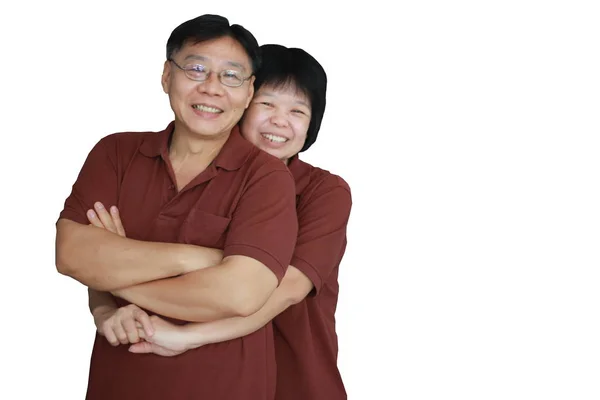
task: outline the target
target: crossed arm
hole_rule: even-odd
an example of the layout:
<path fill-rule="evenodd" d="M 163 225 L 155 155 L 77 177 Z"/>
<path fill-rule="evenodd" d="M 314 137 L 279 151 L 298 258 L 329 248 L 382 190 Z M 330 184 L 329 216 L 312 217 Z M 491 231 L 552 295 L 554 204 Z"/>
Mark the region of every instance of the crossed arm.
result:
<path fill-rule="evenodd" d="M 97 204 L 95 208 L 106 229 L 99 229 L 67 220 L 59 220 L 57 227 L 56 261 L 59 272 L 78 280 L 94 291 L 89 295 L 96 301 L 92 305 L 103 304 L 109 307 L 108 296 L 99 296 L 98 291 L 108 291 L 142 307 L 164 315 L 189 321 L 206 321 L 252 314 L 264 304 L 277 285 L 277 277 L 260 262 L 245 256 L 232 256 L 221 260 L 222 251 L 190 245 L 136 241 L 113 233 L 118 233 L 110 215 Z"/>
<path fill-rule="evenodd" d="M 56 263 L 58 271 L 77 280 L 90 288 L 101 291 L 111 291 L 121 288 L 159 279 L 172 277 L 216 265 L 221 261 L 222 251 L 190 245 L 156 242 L 147 242 L 130 239 L 120 235 L 116 235 L 105 229 L 97 229 L 93 226 L 85 225 L 66 219 L 60 219 L 57 224 L 56 253 Z"/>
<path fill-rule="evenodd" d="M 290 306 L 303 300 L 313 288 L 312 282 L 295 267 L 290 266 L 280 284 L 260 309 L 254 313 L 245 317 L 233 317 L 205 323 L 191 323 L 184 326 L 173 325 L 155 316 L 149 318 L 142 310 L 134 309 L 123 310 L 115 319 L 123 318 L 123 323 L 114 324 L 114 319 L 102 324 L 102 317 L 108 314 L 112 316 L 118 308 L 110 293 L 94 291 L 90 289 L 90 308 L 100 332 L 113 344 L 137 343 L 140 337 L 147 340 L 132 346 L 132 352 L 153 352 L 164 355 L 175 355 L 187 350 L 212 343 L 216 343 L 241 337 L 254 332 L 262 327 Z M 116 209 L 109 214 L 101 207 L 97 212 L 88 214 L 93 225 L 126 236 Z M 116 294 L 146 308 L 152 304 L 153 290 L 160 290 L 147 284 L 127 289 L 117 290 Z M 132 321 L 138 321 L 139 331 Z M 174 282 L 180 287 L 181 282 Z"/>

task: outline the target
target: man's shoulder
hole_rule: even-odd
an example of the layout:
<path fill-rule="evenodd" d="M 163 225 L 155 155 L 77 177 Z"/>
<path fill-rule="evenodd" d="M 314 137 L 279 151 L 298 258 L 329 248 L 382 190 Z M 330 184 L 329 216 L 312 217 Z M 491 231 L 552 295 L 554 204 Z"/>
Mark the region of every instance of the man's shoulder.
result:
<path fill-rule="evenodd" d="M 140 144 L 144 142 L 147 138 L 151 138 L 161 133 L 154 131 L 123 131 L 109 134 L 101 138 L 100 141 L 106 144 L 115 145 L 121 145 Z"/>
<path fill-rule="evenodd" d="M 159 155 L 161 146 L 165 139 L 164 135 L 166 131 L 125 131 L 108 134 L 99 140 L 96 146 L 111 156 L 126 157 L 131 157 L 139 151 L 148 156 L 155 156 Z"/>

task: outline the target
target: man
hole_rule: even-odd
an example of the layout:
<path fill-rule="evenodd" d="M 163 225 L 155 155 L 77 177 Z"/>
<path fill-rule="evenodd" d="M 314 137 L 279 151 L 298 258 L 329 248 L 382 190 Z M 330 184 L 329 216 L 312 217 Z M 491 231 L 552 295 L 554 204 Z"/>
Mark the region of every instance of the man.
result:
<path fill-rule="evenodd" d="M 253 314 L 264 304 L 283 276 L 291 259 L 298 229 L 295 211 L 295 188 L 292 176 L 281 161 L 259 150 L 241 137 L 236 125 L 253 97 L 253 74 L 260 65 L 259 48 L 252 34 L 239 25 L 230 25 L 224 17 L 205 15 L 182 24 L 173 31 L 167 43 L 167 54 L 161 83 L 170 100 L 175 119 L 163 132 L 130 132 L 111 135 L 101 140 L 89 154 L 57 223 L 56 263 L 59 271 L 76 279 L 90 288 L 90 302 L 97 313 L 136 308 L 130 302 L 163 316 L 175 318 L 170 321 L 206 321 Z M 252 334 L 236 340 L 195 349 L 175 358 L 131 354 L 125 346 L 113 346 L 104 338 L 97 336 L 92 354 L 87 399 L 268 399 L 274 396 L 275 370 L 272 328 L 269 324 Z M 127 227 L 127 238 L 88 225 L 86 210 L 101 204 L 118 206 Z"/>

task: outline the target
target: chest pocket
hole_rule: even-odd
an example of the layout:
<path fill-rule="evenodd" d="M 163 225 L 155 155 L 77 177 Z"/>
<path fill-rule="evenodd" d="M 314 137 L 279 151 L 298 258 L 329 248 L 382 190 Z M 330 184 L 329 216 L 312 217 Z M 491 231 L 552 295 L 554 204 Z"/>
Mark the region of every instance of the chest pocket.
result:
<path fill-rule="evenodd" d="M 225 238 L 225 233 L 231 220 L 230 218 L 214 215 L 198 209 L 192 209 L 185 220 L 181 228 L 178 242 L 188 244 L 223 249 Z"/>

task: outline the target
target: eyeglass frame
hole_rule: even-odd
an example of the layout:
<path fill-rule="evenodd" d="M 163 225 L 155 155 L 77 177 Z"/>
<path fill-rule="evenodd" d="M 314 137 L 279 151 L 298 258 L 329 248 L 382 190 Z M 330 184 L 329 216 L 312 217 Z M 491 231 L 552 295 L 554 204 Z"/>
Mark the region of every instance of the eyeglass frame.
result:
<path fill-rule="evenodd" d="M 175 66 L 184 72 L 185 76 L 189 79 L 193 81 L 200 82 L 204 82 L 209 79 L 210 75 L 213 71 L 209 68 L 202 64 L 197 63 L 195 64 L 187 64 L 183 67 L 179 65 L 176 61 L 169 57 L 168 61 L 172 62 Z M 184 67 L 189 65 L 200 65 L 205 68 L 206 78 L 202 80 L 194 78 L 188 75 L 189 70 Z M 233 71 L 238 72 L 234 70 L 223 69 L 218 73 L 219 81 L 222 85 L 233 88 L 240 87 L 244 84 L 244 82 L 250 79 L 254 75 L 252 74 L 247 77 L 242 79 L 239 85 L 234 86 L 227 84 L 222 81 L 223 73 L 229 71 Z"/>

